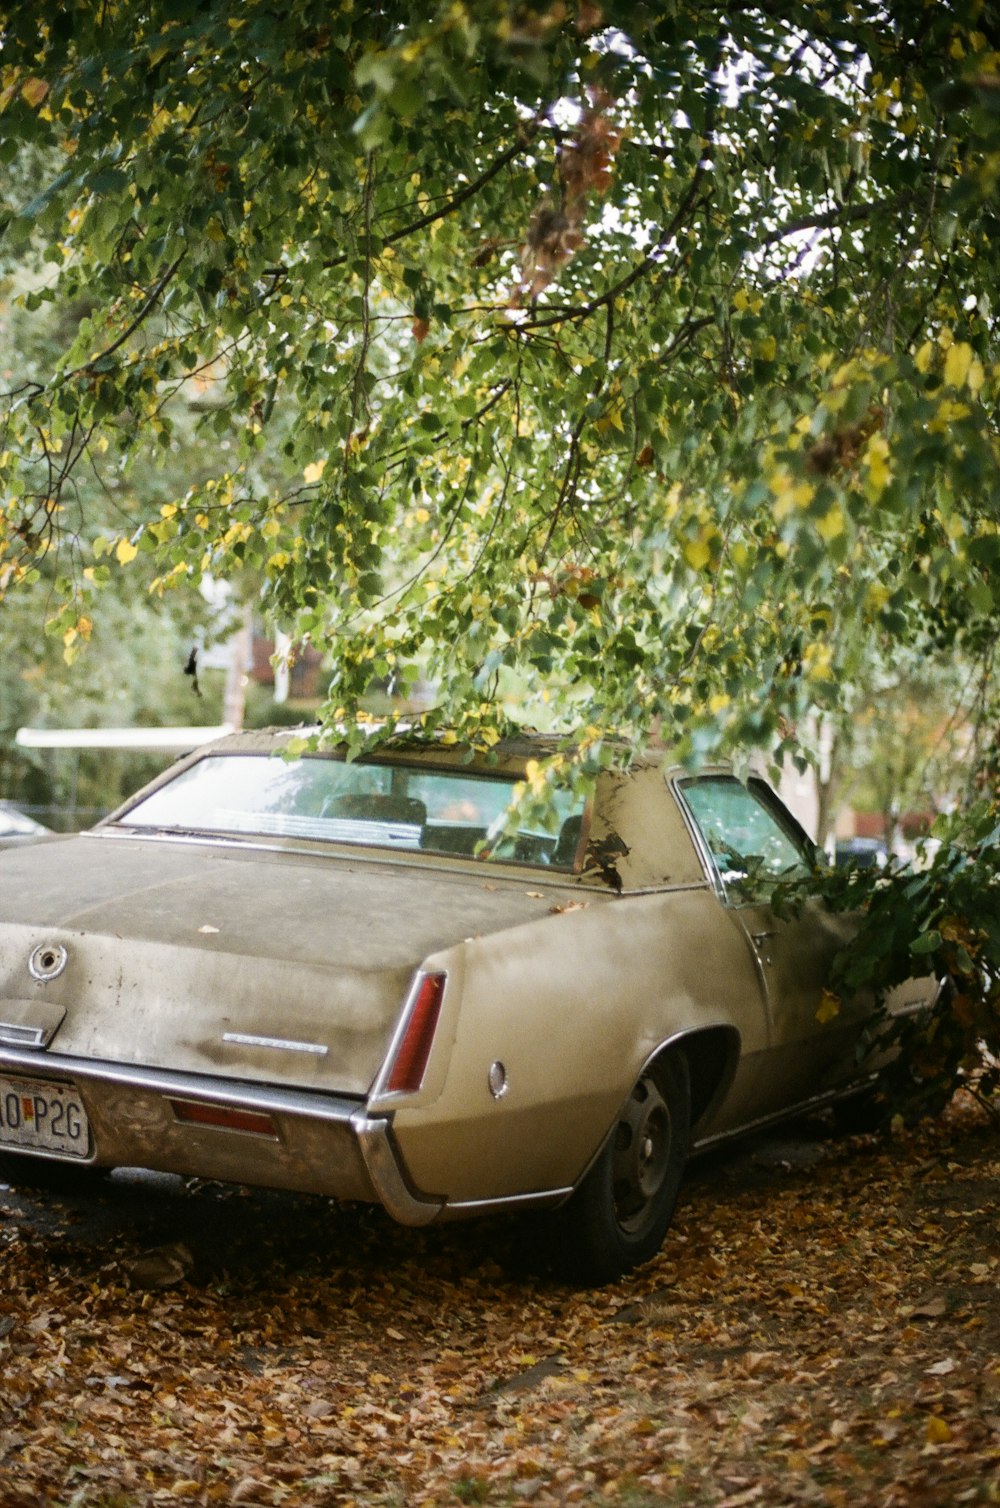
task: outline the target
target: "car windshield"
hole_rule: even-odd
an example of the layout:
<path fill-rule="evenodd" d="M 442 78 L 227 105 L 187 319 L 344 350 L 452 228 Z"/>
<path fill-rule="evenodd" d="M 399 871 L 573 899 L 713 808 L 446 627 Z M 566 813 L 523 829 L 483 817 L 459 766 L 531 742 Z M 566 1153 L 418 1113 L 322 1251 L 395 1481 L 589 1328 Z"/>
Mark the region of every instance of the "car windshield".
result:
<path fill-rule="evenodd" d="M 517 776 L 479 774 L 400 762 L 347 762 L 327 755 L 288 760 L 272 755 L 218 754 L 203 757 L 118 817 L 116 826 L 225 835 L 261 835 L 425 852 L 479 860 L 489 859 L 569 870 L 575 867 L 582 840 L 583 803 L 570 793 L 559 793 L 541 818 L 535 811 L 523 826 L 512 808 Z"/>

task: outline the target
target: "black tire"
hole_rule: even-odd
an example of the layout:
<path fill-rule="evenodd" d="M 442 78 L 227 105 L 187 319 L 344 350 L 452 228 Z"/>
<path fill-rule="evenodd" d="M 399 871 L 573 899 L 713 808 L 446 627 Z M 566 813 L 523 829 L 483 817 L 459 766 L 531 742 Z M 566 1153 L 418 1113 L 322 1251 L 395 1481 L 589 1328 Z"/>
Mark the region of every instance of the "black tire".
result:
<path fill-rule="evenodd" d="M 573 1280 L 590 1285 L 609 1283 L 654 1256 L 661 1246 L 672 1217 L 687 1158 L 690 1139 L 690 1086 L 687 1060 L 681 1052 L 669 1053 L 643 1073 L 621 1110 L 596 1161 L 567 1204 L 555 1212 L 556 1261 L 560 1271 Z"/>

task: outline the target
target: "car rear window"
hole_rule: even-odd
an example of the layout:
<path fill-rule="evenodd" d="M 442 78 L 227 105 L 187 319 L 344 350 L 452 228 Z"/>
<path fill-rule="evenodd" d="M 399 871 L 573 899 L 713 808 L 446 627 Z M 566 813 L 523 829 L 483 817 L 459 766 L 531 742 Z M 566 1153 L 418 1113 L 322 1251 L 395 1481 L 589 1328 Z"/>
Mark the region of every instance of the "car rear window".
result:
<path fill-rule="evenodd" d="M 568 870 L 575 867 L 583 835 L 583 803 L 571 793 L 557 794 L 548 811 L 521 824 L 515 806 L 516 777 L 486 775 L 381 761 L 349 763 L 326 755 L 289 760 L 267 755 L 219 755 L 205 756 L 120 815 L 115 825 L 132 829 L 307 839 L 366 847 L 415 850 L 479 861 L 491 859 Z"/>

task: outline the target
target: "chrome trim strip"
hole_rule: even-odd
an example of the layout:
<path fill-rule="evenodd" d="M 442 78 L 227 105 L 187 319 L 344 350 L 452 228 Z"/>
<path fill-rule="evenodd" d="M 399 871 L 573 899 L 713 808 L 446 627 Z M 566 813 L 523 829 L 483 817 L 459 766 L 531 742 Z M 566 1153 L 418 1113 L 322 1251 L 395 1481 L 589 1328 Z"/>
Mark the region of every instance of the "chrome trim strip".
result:
<path fill-rule="evenodd" d="M 444 973 L 445 981 L 441 1010 L 447 997 L 448 980 L 446 971 L 418 969 L 414 975 L 388 1049 L 369 1094 L 369 1107 L 379 1110 L 412 1100 L 417 1090 L 404 1090 L 388 1092 L 385 1087 L 391 1073 L 398 1052 L 407 1032 L 424 979 L 430 974 Z M 438 1028 L 435 1024 L 435 1037 Z"/>
<path fill-rule="evenodd" d="M 4 1022 L 0 1022 L 0 1045 L 12 1047 L 23 1047 L 37 1049 L 44 1047 L 48 1036 L 45 1029 Z"/>
<path fill-rule="evenodd" d="M 327 1045 L 300 1040 L 275 1038 L 235 1032 L 225 1032 L 222 1037 L 223 1042 L 244 1046 L 261 1047 L 294 1052 L 301 1052 L 323 1056 L 327 1055 L 329 1050 Z"/>
<path fill-rule="evenodd" d="M 75 838 L 181 844 L 221 849 L 231 852 L 290 854 L 384 866 L 416 864 L 423 868 L 469 876 L 471 864 L 476 864 L 476 874 L 491 880 L 502 880 L 522 885 L 527 877 L 534 877 L 549 890 L 594 891 L 605 893 L 605 887 L 584 880 L 583 875 L 560 869 L 549 870 L 539 865 L 499 860 L 470 860 L 415 848 L 375 849 L 359 845 L 315 840 L 308 847 L 303 840 L 261 841 L 210 834 L 148 830 L 135 826 L 128 828 L 124 822 L 112 823 L 106 819 L 105 824 L 73 834 Z"/>
<path fill-rule="evenodd" d="M 41 1061 L 36 1055 L 17 1049 L 0 1049 L 0 1070 L 23 1071 L 33 1077 L 68 1079 L 80 1083 L 92 1081 L 122 1085 L 170 1096 L 195 1097 L 248 1109 L 305 1116 L 316 1120 L 350 1125 L 359 1108 L 359 1099 L 319 1092 L 312 1092 L 203 1075 L 97 1060 L 88 1060 L 50 1053 Z"/>
<path fill-rule="evenodd" d="M 381 1117 L 370 1118 L 365 1110 L 358 1110 L 351 1122 L 364 1163 L 380 1201 L 390 1216 L 403 1225 L 415 1227 L 429 1224 L 439 1216 L 445 1204 L 444 1198 L 423 1196 L 413 1192 L 406 1182 L 392 1138 L 388 1119 Z"/>
<path fill-rule="evenodd" d="M 503 1196 L 495 1199 L 452 1201 L 446 1203 L 441 1214 L 442 1220 L 478 1216 L 484 1214 L 526 1209 L 551 1207 L 565 1202 L 573 1192 L 573 1186 L 569 1186 L 519 1195 Z"/>
<path fill-rule="evenodd" d="M 711 850 L 684 797 L 683 782 L 700 777 L 680 776 L 667 772 L 665 777 L 668 788 L 674 799 L 705 875 L 707 884 L 723 903 L 727 903 L 728 899 L 724 882 Z M 710 776 L 716 772 L 708 771 L 701 774 Z"/>
<path fill-rule="evenodd" d="M 692 1156 L 722 1144 L 742 1138 L 751 1133 L 792 1120 L 803 1114 L 828 1107 L 842 1100 L 848 1100 L 877 1082 L 878 1074 L 872 1074 L 864 1077 L 848 1087 L 829 1090 L 796 1102 L 783 1109 L 749 1121 L 743 1122 L 731 1129 L 692 1141 L 690 1152 Z"/>
<path fill-rule="evenodd" d="M 935 1008 L 940 998 L 944 982 L 939 980 L 938 987 L 931 996 L 920 998 L 899 1006 L 891 1007 L 887 1013 L 893 1021 L 922 1013 L 926 1013 Z"/>

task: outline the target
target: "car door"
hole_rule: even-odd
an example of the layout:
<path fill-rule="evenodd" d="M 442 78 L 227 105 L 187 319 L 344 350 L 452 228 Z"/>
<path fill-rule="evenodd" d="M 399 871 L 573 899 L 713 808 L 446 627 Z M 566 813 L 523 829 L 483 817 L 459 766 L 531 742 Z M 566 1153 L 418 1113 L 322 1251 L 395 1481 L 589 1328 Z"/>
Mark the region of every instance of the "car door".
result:
<path fill-rule="evenodd" d="M 823 995 L 834 954 L 851 937 L 851 921 L 828 912 L 819 900 L 809 900 L 797 916 L 778 917 L 767 898 L 776 880 L 802 873 L 813 865 L 816 848 L 766 784 L 757 778 L 744 782 L 731 775 L 716 774 L 677 781 L 678 791 L 696 830 L 728 914 L 751 950 L 765 1003 L 769 1041 L 754 1087 L 758 1114 L 766 1114 L 803 1099 L 852 1069 L 859 1024 L 854 1010 L 833 1009 Z"/>

